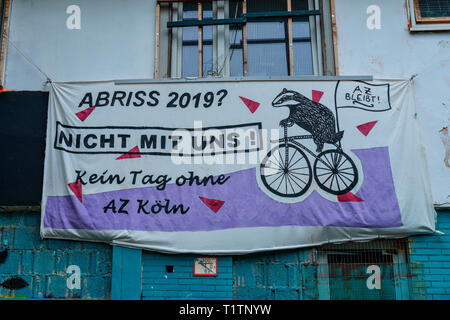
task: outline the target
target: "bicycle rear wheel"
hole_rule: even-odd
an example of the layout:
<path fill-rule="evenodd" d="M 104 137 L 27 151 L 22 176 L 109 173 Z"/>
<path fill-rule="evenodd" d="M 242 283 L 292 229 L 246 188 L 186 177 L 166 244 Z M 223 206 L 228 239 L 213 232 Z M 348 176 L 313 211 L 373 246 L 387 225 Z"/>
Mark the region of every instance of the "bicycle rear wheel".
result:
<path fill-rule="evenodd" d="M 264 185 L 268 190 L 277 195 L 283 197 L 296 197 L 300 196 L 306 192 L 310 186 L 312 181 L 312 171 L 310 163 L 305 153 L 298 147 L 289 143 L 281 143 L 280 145 L 272 149 L 263 160 L 260 167 L 260 171 L 261 179 Z"/>
<path fill-rule="evenodd" d="M 318 155 L 314 163 L 314 177 L 319 187 L 329 193 L 336 195 L 341 195 L 346 193 L 353 189 L 353 187 L 358 183 L 358 172 L 355 164 L 349 156 L 340 149 L 334 150 L 326 150 Z"/>

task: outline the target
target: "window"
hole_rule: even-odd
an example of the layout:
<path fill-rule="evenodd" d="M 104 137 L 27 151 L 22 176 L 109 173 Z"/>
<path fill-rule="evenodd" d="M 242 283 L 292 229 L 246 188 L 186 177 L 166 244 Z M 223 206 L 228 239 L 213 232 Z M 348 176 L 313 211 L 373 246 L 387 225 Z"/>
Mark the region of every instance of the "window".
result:
<path fill-rule="evenodd" d="M 317 278 L 320 299 L 344 300 L 348 299 L 365 300 L 385 300 L 408 299 L 408 285 L 409 269 L 407 261 L 407 240 L 374 240 L 376 241 L 326 245 L 316 249 L 318 264 Z M 377 280 L 379 285 L 374 286 Z"/>
<path fill-rule="evenodd" d="M 450 1 L 446 0 L 409 0 L 409 11 L 411 23 L 410 24 L 410 30 L 413 31 L 438 30 L 450 30 Z"/>
<path fill-rule="evenodd" d="M 227 0 L 217 1 L 213 0 L 191 1 L 157 0 L 157 24 L 155 78 L 162 78 L 224 76 L 238 77 L 247 76 L 329 75 L 334 74 L 334 63 L 329 63 L 333 54 L 332 45 L 329 0 Z"/>

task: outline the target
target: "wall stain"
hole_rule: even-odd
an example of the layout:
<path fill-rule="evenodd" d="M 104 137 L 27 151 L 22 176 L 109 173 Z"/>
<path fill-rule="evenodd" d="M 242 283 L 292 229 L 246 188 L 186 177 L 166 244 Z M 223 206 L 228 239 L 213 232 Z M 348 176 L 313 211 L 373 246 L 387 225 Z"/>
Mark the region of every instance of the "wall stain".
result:
<path fill-rule="evenodd" d="M 440 137 L 445 149 L 445 153 L 444 162 L 446 167 L 450 168 L 450 138 L 448 132 L 448 126 L 443 128 L 439 131 Z"/>

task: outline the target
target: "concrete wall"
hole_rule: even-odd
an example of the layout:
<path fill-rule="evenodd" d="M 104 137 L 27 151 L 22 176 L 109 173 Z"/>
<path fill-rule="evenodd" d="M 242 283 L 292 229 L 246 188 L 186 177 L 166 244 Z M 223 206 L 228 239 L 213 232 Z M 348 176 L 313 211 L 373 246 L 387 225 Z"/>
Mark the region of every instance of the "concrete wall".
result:
<path fill-rule="evenodd" d="M 35 299 L 58 298 L 105 299 L 110 298 L 111 282 L 111 247 L 105 244 L 74 241 L 52 240 L 41 240 L 39 236 L 40 214 L 28 212 L 20 213 L 8 213 L 0 212 L 0 298 L 31 298 Z M 71 264 L 80 267 L 81 277 L 80 289 L 68 289 L 67 281 L 73 273 L 66 270 Z M 17 287 L 15 291 L 10 286 Z"/>
<path fill-rule="evenodd" d="M 125 0 L 76 0 L 13 0 L 11 6 L 9 25 L 9 39 L 15 45 L 8 45 L 4 78 L 4 87 L 11 90 L 42 90 L 46 78 L 30 63 L 29 59 L 48 75 L 54 81 L 85 81 L 142 78 L 153 78 L 154 62 L 155 10 L 155 0 L 133 0 L 132 4 Z M 81 11 L 81 29 L 67 29 L 66 20 L 71 16 L 65 12 L 70 5 L 78 5 Z M 27 57 L 21 55 L 17 48 Z"/>
<path fill-rule="evenodd" d="M 444 160 L 446 153 L 450 151 L 448 132 L 441 130 L 450 124 L 450 31 L 436 32 L 427 31 L 411 33 L 408 28 L 408 21 L 406 0 L 359 0 L 343 1 L 335 0 L 335 10 L 337 33 L 337 46 L 338 66 L 340 75 L 365 74 L 380 78 L 409 78 L 415 74 L 419 75 L 414 79 L 415 99 L 417 107 L 417 118 L 420 122 L 427 156 L 434 201 L 441 204 L 450 203 L 450 193 L 448 181 L 450 180 L 450 167 L 446 167 Z M 381 29 L 368 29 L 367 22 L 371 15 L 367 13 L 367 7 L 377 5 L 380 9 Z"/>

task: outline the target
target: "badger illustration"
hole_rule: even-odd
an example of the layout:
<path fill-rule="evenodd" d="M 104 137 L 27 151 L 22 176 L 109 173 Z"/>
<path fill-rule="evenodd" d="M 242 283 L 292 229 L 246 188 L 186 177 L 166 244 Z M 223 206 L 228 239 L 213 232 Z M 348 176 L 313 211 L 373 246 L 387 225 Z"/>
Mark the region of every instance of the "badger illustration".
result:
<path fill-rule="evenodd" d="M 296 124 L 305 130 L 312 134 L 313 140 L 317 147 L 316 152 L 321 152 L 325 143 L 335 144 L 341 140 L 343 135 L 344 131 L 336 132 L 335 127 L 335 121 L 333 113 L 325 106 L 319 103 L 312 101 L 301 94 L 295 91 L 288 90 L 284 88 L 281 93 L 276 96 L 272 103 L 272 107 L 289 107 L 290 113 L 287 118 L 280 121 L 280 126 L 292 126 Z"/>

